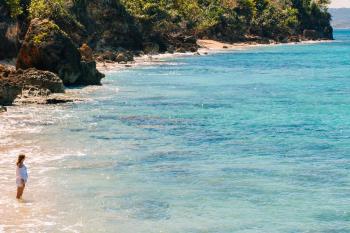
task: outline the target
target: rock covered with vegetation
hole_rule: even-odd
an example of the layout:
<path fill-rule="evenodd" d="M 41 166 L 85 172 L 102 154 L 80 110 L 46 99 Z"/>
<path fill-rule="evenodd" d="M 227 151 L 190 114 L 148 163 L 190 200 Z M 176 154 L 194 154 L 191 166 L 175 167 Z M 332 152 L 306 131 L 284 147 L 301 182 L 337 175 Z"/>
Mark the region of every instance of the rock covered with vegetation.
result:
<path fill-rule="evenodd" d="M 82 62 L 80 53 L 66 33 L 60 29 L 61 28 L 51 21 L 46 19 L 42 20 L 35 18 L 31 22 L 21 48 L 18 55 L 16 67 L 23 69 L 34 67 L 38 69 L 51 71 L 59 75 L 65 85 L 81 84 L 86 85 L 92 84 L 99 85 L 103 75 L 96 70 L 96 65 L 94 61 Z"/>

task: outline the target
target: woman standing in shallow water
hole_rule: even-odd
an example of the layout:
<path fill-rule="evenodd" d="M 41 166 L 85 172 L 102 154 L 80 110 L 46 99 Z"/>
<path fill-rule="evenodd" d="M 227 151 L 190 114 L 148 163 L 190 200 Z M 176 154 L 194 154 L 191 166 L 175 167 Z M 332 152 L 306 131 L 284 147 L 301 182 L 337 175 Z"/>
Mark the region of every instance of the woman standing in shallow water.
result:
<path fill-rule="evenodd" d="M 16 165 L 17 165 L 16 170 L 16 175 L 17 193 L 16 198 L 19 199 L 21 198 L 28 178 L 27 169 L 25 165 L 23 163 L 25 159 L 25 155 L 22 154 L 18 156 L 18 159 Z"/>

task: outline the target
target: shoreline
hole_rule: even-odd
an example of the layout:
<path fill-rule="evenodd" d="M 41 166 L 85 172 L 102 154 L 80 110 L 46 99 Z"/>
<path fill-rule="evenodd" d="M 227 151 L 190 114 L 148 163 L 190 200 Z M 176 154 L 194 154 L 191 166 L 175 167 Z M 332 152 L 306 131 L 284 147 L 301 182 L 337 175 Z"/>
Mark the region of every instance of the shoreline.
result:
<path fill-rule="evenodd" d="M 197 44 L 199 47 L 196 52 L 176 53 L 161 53 L 148 55 L 136 56 L 133 62 L 124 63 L 112 62 L 96 62 L 96 67 L 100 72 L 105 73 L 115 72 L 140 66 L 146 66 L 160 64 L 164 63 L 163 59 L 180 57 L 195 56 L 204 56 L 206 55 L 225 52 L 228 53 L 236 51 L 242 51 L 255 48 L 264 47 L 276 46 L 291 45 L 303 45 L 334 42 L 334 40 L 307 40 L 298 42 L 280 43 L 269 43 L 265 44 L 252 42 L 247 42 L 227 43 L 214 40 L 201 40 L 197 40 Z"/>
<path fill-rule="evenodd" d="M 202 39 L 197 40 L 197 44 L 199 47 L 196 52 L 174 53 L 164 53 L 150 54 L 139 56 L 134 56 L 134 61 L 126 63 L 121 63 L 109 61 L 99 62 L 96 61 L 96 67 L 101 73 L 108 72 L 118 72 L 118 71 L 136 67 L 139 66 L 146 66 L 150 65 L 161 64 L 165 61 L 161 60 L 163 59 L 180 57 L 193 56 L 203 56 L 211 54 L 227 52 L 241 51 L 250 49 L 254 48 L 275 46 L 288 45 L 302 45 L 334 42 L 334 40 L 306 40 L 298 42 L 279 43 L 277 42 L 262 44 L 264 43 L 248 42 L 239 42 L 231 43 L 221 42 L 216 40 Z M 16 58 L 10 59 L 0 60 L 0 65 L 8 66 L 11 68 L 15 68 L 16 62 Z"/>
<path fill-rule="evenodd" d="M 117 72 L 128 69 L 145 66 L 160 65 L 165 63 L 167 58 L 182 57 L 204 55 L 208 55 L 218 53 L 228 53 L 262 47 L 285 45 L 302 45 L 331 42 L 333 41 L 305 41 L 297 43 L 254 44 L 242 43 L 228 44 L 209 40 L 205 40 L 204 42 L 206 46 L 199 49 L 198 52 L 193 52 L 183 53 L 147 55 L 136 57 L 134 62 L 125 64 L 115 63 L 97 63 L 97 68 L 102 72 L 106 73 Z M 52 213 L 44 206 L 49 206 L 49 204 L 55 204 L 45 202 L 43 206 L 31 209 L 31 205 L 33 205 L 34 196 L 40 194 L 40 190 L 47 188 L 44 184 L 39 184 L 39 178 L 41 178 L 42 167 L 43 163 L 36 160 L 32 162 L 37 168 L 34 172 L 36 172 L 37 177 L 33 177 L 33 181 L 34 186 L 29 186 L 28 195 L 28 203 L 18 203 L 12 200 L 13 190 L 6 190 L 4 197 L 7 202 L 5 206 L 4 210 L 16 210 L 20 208 L 24 209 L 29 212 L 32 211 L 43 219 L 45 219 L 45 215 Z M 3 159 L 3 165 L 4 169 L 6 164 L 12 163 L 15 158 L 11 158 L 20 152 L 30 148 L 31 145 L 27 145 L 20 142 L 13 144 L 9 141 L 3 141 L 3 143 L 0 147 L 0 155 L 7 155 Z M 74 88 L 66 90 L 68 91 L 63 95 L 67 97 L 72 96 L 81 99 L 73 102 L 85 101 L 80 88 Z M 16 216 L 15 213 L 11 213 L 8 218 L 4 220 L 4 224 L 3 226 L 5 230 L 12 230 L 17 223 L 13 222 L 10 217 Z M 5 139 L 9 134 L 15 142 L 16 131 L 5 129 L 2 135 Z M 12 189 L 12 183 L 11 176 L 7 176 L 5 184 Z M 20 105 L 17 105 L 12 108 L 22 108 L 21 111 L 25 112 L 30 111 L 29 107 L 27 109 Z M 92 91 L 99 90 L 100 86 L 90 86 Z M 30 216 L 24 220 L 30 222 Z M 3 227 L 0 223 L 0 233 Z M 13 109 L 7 114 L 11 115 Z M 30 152 L 29 155 L 35 154 L 34 152 Z M 90 87 L 84 87 L 85 91 Z M 229 48 L 223 48 L 223 46 L 227 46 Z M 8 65 L 13 65 L 9 61 Z M 11 172 L 10 170 L 7 174 Z"/>
<path fill-rule="evenodd" d="M 166 59 L 179 57 L 202 56 L 219 53 L 231 53 L 237 51 L 242 51 L 255 48 L 277 46 L 303 45 L 333 42 L 335 40 L 305 40 L 298 42 L 281 43 L 275 42 L 267 43 L 247 42 L 227 43 L 214 40 L 200 39 L 196 41 L 199 47 L 196 52 L 174 53 L 162 53 L 148 54 L 134 57 L 134 61 L 125 63 L 120 63 L 106 60 L 102 62 L 96 62 L 96 68 L 99 72 L 108 74 L 123 71 L 121 70 L 131 69 L 137 67 L 156 65 L 160 65 L 166 63 Z M 22 95 L 14 101 L 13 106 L 35 105 L 57 104 L 71 102 L 79 102 L 83 101 L 78 92 L 81 88 L 71 87 L 73 88 L 67 88 L 65 93 L 56 93 L 46 96 L 33 97 Z M 10 59 L 0 60 L 0 64 L 8 67 L 12 69 L 16 69 L 16 58 Z M 87 88 L 87 86 L 82 88 Z"/>

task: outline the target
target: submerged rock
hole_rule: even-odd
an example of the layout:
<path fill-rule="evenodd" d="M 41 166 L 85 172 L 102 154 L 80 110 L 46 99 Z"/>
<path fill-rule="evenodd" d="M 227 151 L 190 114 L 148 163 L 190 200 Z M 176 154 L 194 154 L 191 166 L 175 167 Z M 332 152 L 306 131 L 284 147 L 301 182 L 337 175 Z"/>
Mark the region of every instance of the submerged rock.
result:
<path fill-rule="evenodd" d="M 78 84 L 83 85 L 100 84 L 100 81 L 104 76 L 96 70 L 96 64 L 94 67 L 94 63 L 89 63 L 88 69 L 86 68 L 86 64 L 81 61 L 81 56 L 79 50 L 74 45 L 71 39 L 55 24 L 51 21 L 47 20 L 33 19 L 31 22 L 18 56 L 16 66 L 17 68 L 26 69 L 33 67 L 42 70 L 47 70 L 56 73 L 62 80 L 65 85 L 71 85 Z M 85 83 L 84 80 L 90 80 Z"/>
<path fill-rule="evenodd" d="M 54 94 L 46 96 L 38 96 L 28 95 L 25 93 L 18 98 L 13 102 L 16 104 L 21 104 L 19 105 L 28 104 L 57 104 L 75 102 L 73 101 L 78 101 L 80 100 L 76 99 L 60 94 Z"/>

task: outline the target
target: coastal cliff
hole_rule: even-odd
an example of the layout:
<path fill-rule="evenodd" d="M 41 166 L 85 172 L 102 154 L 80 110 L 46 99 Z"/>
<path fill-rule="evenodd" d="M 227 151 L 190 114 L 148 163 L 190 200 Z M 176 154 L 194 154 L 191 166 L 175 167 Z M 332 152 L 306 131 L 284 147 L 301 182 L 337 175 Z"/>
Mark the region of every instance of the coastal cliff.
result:
<path fill-rule="evenodd" d="M 109 61 L 126 63 L 133 60 L 133 56 L 143 54 L 151 54 L 167 52 L 195 52 L 198 48 L 197 39 L 210 39 L 225 42 L 269 43 L 273 42 L 282 43 L 308 40 L 333 39 L 333 30 L 330 24 L 331 17 L 327 10 L 327 1 L 299 0 L 284 1 L 280 0 L 138 0 L 131 1 L 122 0 L 0 0 L 0 59 L 16 59 L 16 68 L 23 70 L 33 68 L 51 72 L 59 77 L 64 85 L 99 85 L 103 75 L 96 68 L 95 60 L 102 61 Z M 15 84 L 9 85 L 8 78 L 1 75 L 0 80 L 0 85 L 3 90 L 11 85 L 11 89 L 5 93 L 19 94 L 23 88 L 20 84 L 16 89 Z M 0 95 L 0 105 L 7 105 L 12 101 L 5 101 L 5 97 Z M 12 77 L 16 76 L 16 72 L 12 72 Z"/>

